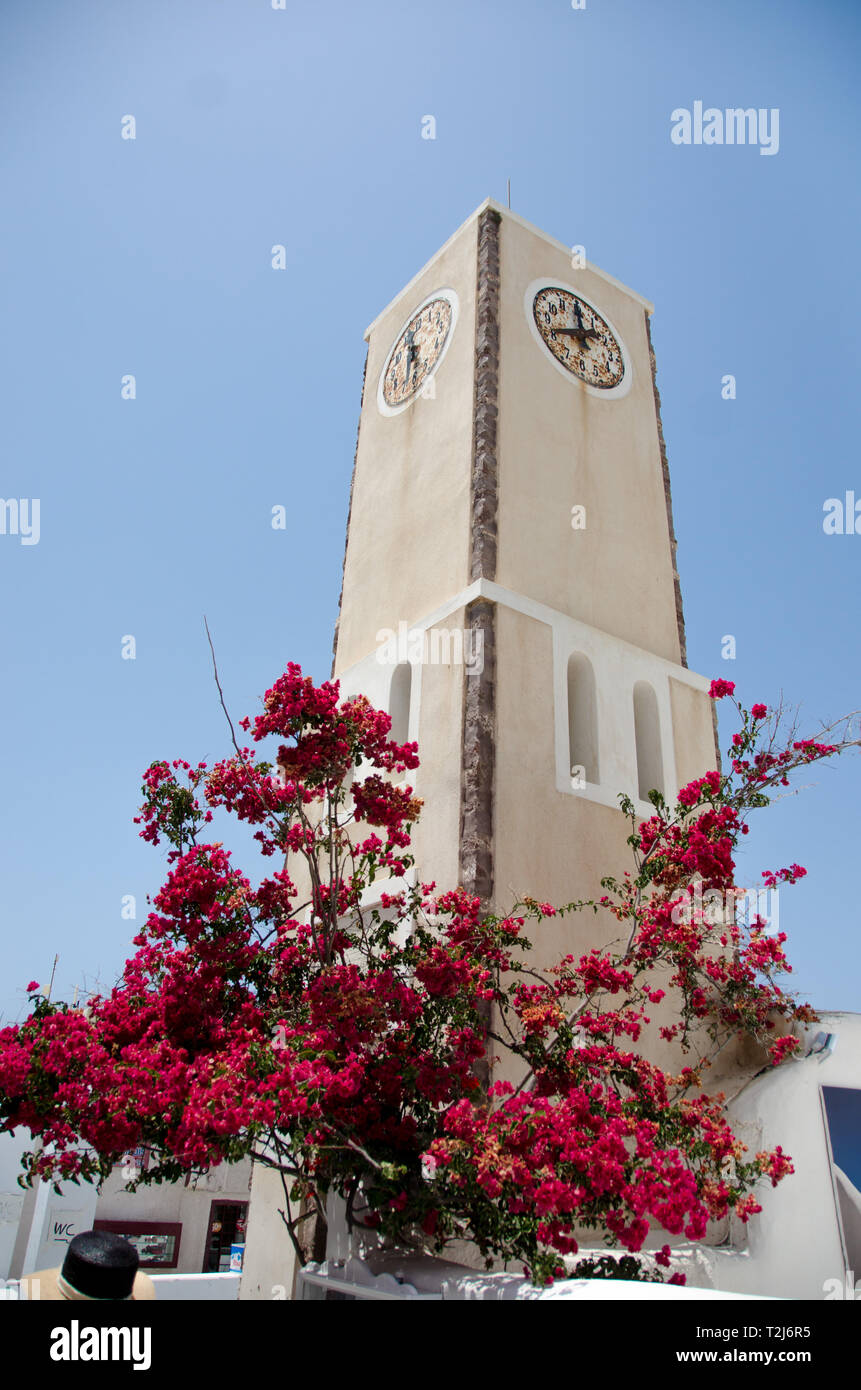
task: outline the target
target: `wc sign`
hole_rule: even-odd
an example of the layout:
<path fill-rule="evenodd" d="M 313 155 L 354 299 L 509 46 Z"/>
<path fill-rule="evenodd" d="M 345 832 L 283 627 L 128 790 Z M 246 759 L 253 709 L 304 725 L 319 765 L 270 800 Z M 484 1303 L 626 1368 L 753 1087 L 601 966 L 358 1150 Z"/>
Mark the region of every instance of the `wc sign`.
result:
<path fill-rule="evenodd" d="M 68 1213 L 63 1213 L 63 1215 L 54 1219 L 49 1238 L 57 1243 L 68 1244 L 79 1231 L 78 1221 Z"/>
<path fill-rule="evenodd" d="M 60 1202 L 50 1204 L 42 1233 L 37 1254 L 31 1266 L 38 1269 L 49 1268 L 62 1264 L 69 1243 L 79 1233 L 93 1228 L 95 1200 L 91 1207 L 71 1207 Z"/>

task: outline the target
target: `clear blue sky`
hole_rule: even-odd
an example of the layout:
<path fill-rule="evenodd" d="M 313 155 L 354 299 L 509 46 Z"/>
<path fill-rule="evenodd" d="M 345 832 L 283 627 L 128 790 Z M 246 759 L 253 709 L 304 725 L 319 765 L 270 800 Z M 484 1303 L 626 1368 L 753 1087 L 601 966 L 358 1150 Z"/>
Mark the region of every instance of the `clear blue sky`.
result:
<path fill-rule="evenodd" d="M 142 771 L 155 756 L 215 759 L 227 750 L 201 618 L 208 613 L 231 710 L 243 715 L 290 658 L 320 679 L 329 673 L 367 324 L 487 194 L 503 201 L 510 176 L 513 209 L 656 302 L 655 332 L 692 668 L 736 681 L 745 700 L 800 702 L 810 726 L 861 705 L 857 610 L 861 536 L 824 536 L 822 502 L 861 486 L 857 366 L 861 8 L 842 0 L 590 0 L 581 12 L 564 0 L 437 0 L 429 5 L 259 0 L 6 0 L 0 13 L 3 312 L 2 496 L 41 498 L 40 544 L 0 535 L 3 594 L 2 931 L 0 1013 L 18 1017 L 29 978 L 45 981 L 58 951 L 57 994 L 116 978 L 136 925 L 120 919 L 121 896 L 137 895 L 139 925 L 165 866 L 133 826 Z M 741 875 L 798 860 L 810 876 L 780 901 L 798 984 L 819 1006 L 861 1010 L 861 938 L 856 889 L 861 761 L 813 773 L 810 788 L 763 815 Z M 780 110 L 780 150 L 673 145 L 669 113 L 696 102 Z M 121 401 L 120 378 L 136 375 L 137 400 Z M 737 376 L 737 400 L 720 399 L 723 374 Z M 271 507 L 287 506 L 287 530 L 271 530 Z M 269 266 L 274 243 L 287 246 L 287 270 Z M 419 138 L 423 115 L 436 116 L 437 140 Z M 736 636 L 737 660 L 721 660 L 721 637 Z M 124 634 L 137 638 L 137 660 L 120 659 Z M 121 140 L 121 117 L 135 115 L 137 139 Z"/>

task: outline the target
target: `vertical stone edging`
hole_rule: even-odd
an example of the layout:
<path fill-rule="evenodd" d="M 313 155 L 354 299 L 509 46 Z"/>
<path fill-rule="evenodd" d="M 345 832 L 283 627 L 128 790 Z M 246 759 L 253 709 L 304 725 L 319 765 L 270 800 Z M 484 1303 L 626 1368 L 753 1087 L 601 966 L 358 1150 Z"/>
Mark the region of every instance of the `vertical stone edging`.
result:
<path fill-rule="evenodd" d="M 476 308 L 470 527 L 470 580 L 496 578 L 497 550 L 498 461 L 497 446 L 499 355 L 499 301 L 500 279 L 499 251 L 500 213 L 488 208 L 478 220 L 477 240 Z M 494 815 L 496 643 L 495 604 L 481 597 L 468 606 L 464 620 L 471 630 L 482 633 L 483 667 L 480 675 L 464 674 L 464 691 L 461 760 L 459 879 L 463 887 L 490 909 L 494 891 L 493 835 Z"/>
<path fill-rule="evenodd" d="M 487 598 L 479 598 L 469 605 L 466 611 L 466 626 L 482 635 L 483 668 L 481 674 L 465 675 L 461 766 L 460 846 L 459 878 L 464 888 L 471 894 L 480 898 L 484 907 L 489 908 L 494 891 L 493 858 L 493 812 L 495 737 L 495 685 L 496 663 L 495 638 L 495 605 Z"/>
<path fill-rule="evenodd" d="M 331 675 L 334 676 L 337 653 L 338 638 L 343 597 L 346 566 L 347 550 L 349 542 L 350 528 L 361 424 L 364 401 L 369 348 L 368 344 L 364 362 L 359 415 L 349 496 L 344 552 L 342 567 L 342 581 L 338 604 L 338 615 L 335 625 L 333 638 Z"/>
<path fill-rule="evenodd" d="M 670 476 L 665 439 L 663 431 L 661 415 L 661 399 L 657 384 L 657 371 L 656 358 L 652 342 L 649 312 L 645 311 L 646 329 L 651 369 L 657 428 L 665 497 L 674 585 L 677 625 L 680 648 L 681 665 L 687 667 L 686 639 L 680 580 L 677 565 L 677 541 L 674 528 L 672 505 Z"/>
<path fill-rule="evenodd" d="M 499 354 L 499 239 L 500 213 L 488 208 L 479 218 L 478 227 L 472 458 L 471 479 L 470 579 L 485 578 L 495 580 L 497 556 L 497 511 L 498 477 L 497 441 Z"/>
<path fill-rule="evenodd" d="M 461 779 L 459 881 L 466 891 L 480 900 L 482 912 L 491 912 L 494 889 L 495 696 L 496 675 L 495 604 L 486 598 L 479 598 L 467 606 L 464 623 L 470 629 L 481 634 L 483 663 L 481 674 L 465 675 L 461 761 Z M 486 1055 L 474 1063 L 473 1071 L 485 1093 L 491 1082 L 490 1057 Z M 486 1031 L 491 1029 L 492 1005 L 487 1001 L 479 1001 L 477 1009 Z M 476 639 L 472 637 L 470 651 L 477 652 Z"/>

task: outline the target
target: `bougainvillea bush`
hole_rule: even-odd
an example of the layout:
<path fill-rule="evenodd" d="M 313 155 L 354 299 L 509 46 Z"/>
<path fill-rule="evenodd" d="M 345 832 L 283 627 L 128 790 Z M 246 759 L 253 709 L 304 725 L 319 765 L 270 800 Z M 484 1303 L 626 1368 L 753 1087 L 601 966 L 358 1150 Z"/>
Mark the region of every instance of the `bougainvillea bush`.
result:
<path fill-rule="evenodd" d="M 323 1222 L 328 1193 L 344 1198 L 349 1222 L 401 1245 L 441 1251 L 450 1240 L 472 1242 L 490 1262 L 521 1262 L 537 1282 L 573 1269 L 584 1230 L 619 1253 L 615 1270 L 636 1275 L 645 1236 L 701 1238 L 710 1219 L 757 1212 L 756 1184 L 778 1181 L 793 1168 L 781 1150 L 748 1155 L 729 1127 L 722 1099 L 705 1091 L 707 1058 L 738 1034 L 759 1037 L 777 1065 L 798 1046 L 796 1025 L 814 1016 L 782 991 L 783 941 L 760 917 L 743 926 L 733 910 L 707 911 L 704 903 L 732 902 L 735 849 L 747 820 L 794 771 L 851 745 L 793 738 L 778 748 L 775 719 L 761 704 L 742 710 L 726 771 L 711 771 L 682 789 L 673 807 L 654 792 L 652 818 L 638 821 L 630 801 L 632 868 L 621 880 L 605 879 L 599 902 L 558 907 L 528 899 L 496 917 L 460 887 L 408 886 L 410 830 L 421 810 L 408 779 L 418 764 L 416 745 L 390 741 L 391 719 L 360 697 L 340 701 L 337 682 L 316 686 L 292 663 L 266 694 L 261 714 L 240 724 L 249 742 L 215 765 L 156 762 L 146 771 L 140 822 L 143 839 L 167 847 L 168 873 L 117 987 L 81 1008 L 50 1001 L 32 983 L 32 1012 L 23 1024 L 0 1031 L 0 1129 L 27 1128 L 37 1142 L 24 1161 L 29 1178 L 100 1180 L 132 1147 L 146 1145 L 151 1159 L 139 1181 L 171 1180 L 250 1154 L 282 1174 L 286 1228 L 303 1259 L 308 1218 Z M 618 919 L 618 940 L 544 970 L 535 966 L 528 933 L 548 916 L 590 909 Z M 251 825 L 265 865 L 256 883 L 235 867 L 223 843 L 208 840 L 214 811 Z M 671 1074 L 647 1059 L 647 1040 L 657 1032 L 672 1044 L 680 1066 Z M 515 1085 L 493 1080 L 495 1059 L 504 1058 Z M 805 871 L 794 864 L 765 882 L 792 882 Z M 716 681 L 713 698 L 733 697 L 732 684 Z M 362 908 L 376 879 L 375 907 Z M 669 1265 L 666 1242 L 656 1261 Z"/>

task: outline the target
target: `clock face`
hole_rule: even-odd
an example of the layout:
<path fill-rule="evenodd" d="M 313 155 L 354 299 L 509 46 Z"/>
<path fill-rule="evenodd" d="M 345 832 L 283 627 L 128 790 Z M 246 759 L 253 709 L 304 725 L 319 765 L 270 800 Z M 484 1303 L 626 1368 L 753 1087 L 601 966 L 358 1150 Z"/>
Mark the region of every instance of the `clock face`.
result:
<path fill-rule="evenodd" d="M 616 334 L 606 319 L 590 304 L 570 288 L 547 283 L 540 286 L 532 297 L 531 312 L 534 331 L 560 367 L 597 392 L 613 391 L 620 395 L 628 372 L 625 353 Z"/>
<path fill-rule="evenodd" d="M 439 290 L 416 308 L 396 340 L 389 354 L 379 382 L 378 403 L 384 415 L 399 413 L 421 392 L 438 367 L 449 345 L 456 320 L 458 301 L 454 290 Z"/>

